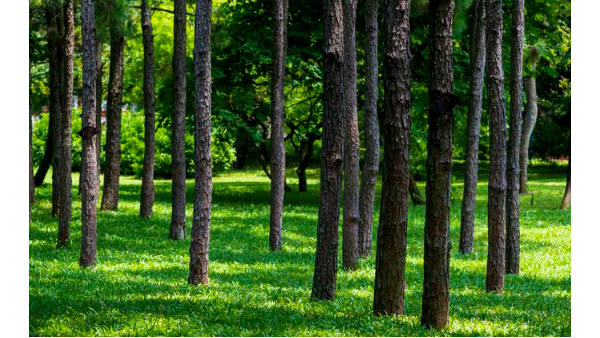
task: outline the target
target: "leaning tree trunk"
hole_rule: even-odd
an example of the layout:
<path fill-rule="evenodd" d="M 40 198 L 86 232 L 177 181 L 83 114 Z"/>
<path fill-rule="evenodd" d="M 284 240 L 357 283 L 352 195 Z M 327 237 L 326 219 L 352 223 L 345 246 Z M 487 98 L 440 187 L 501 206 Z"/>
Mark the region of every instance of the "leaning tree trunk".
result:
<path fill-rule="evenodd" d="M 83 82 L 82 95 L 83 108 L 82 115 L 82 168 L 83 182 L 81 191 L 82 211 L 82 231 L 80 265 L 84 267 L 95 265 L 97 254 L 97 214 L 96 205 L 99 191 L 97 174 L 96 139 L 97 135 L 96 122 L 95 91 L 97 66 L 96 65 L 96 36 L 94 6 L 93 0 L 82 0 L 81 10 L 82 40 Z"/>
<path fill-rule="evenodd" d="M 212 185 L 211 127 L 211 51 L 210 42 L 212 7 L 212 0 L 197 0 L 196 7 L 194 56 L 195 68 L 195 93 L 196 99 L 195 122 L 195 196 L 190 251 L 190 269 L 188 281 L 191 284 L 207 284 L 209 280 L 208 276 L 209 256 Z"/>
<path fill-rule="evenodd" d="M 272 134 L 271 138 L 272 142 L 271 165 L 271 199 L 270 222 L 270 233 L 269 244 L 271 250 L 280 250 L 282 246 L 282 231 L 283 209 L 285 186 L 285 148 L 284 125 L 284 105 L 285 101 L 284 92 L 284 88 L 287 41 L 288 0 L 274 0 L 274 7 L 273 53 L 273 63 L 271 83 L 271 126 Z"/>
<path fill-rule="evenodd" d="M 103 75 L 102 52 L 102 43 L 97 41 L 97 67 L 96 90 L 96 127 L 99 132 L 96 139 L 97 160 L 98 176 L 98 186 L 100 186 L 101 168 L 101 150 L 102 122 L 102 108 L 103 86 L 102 79 Z M 80 187 L 81 185 L 81 175 L 80 177 Z"/>
<path fill-rule="evenodd" d="M 564 210 L 568 209 L 571 205 L 571 157 L 569 154 L 569 160 L 567 176 L 567 181 L 564 195 L 561 203 L 560 210 Z"/>
<path fill-rule="evenodd" d="M 101 207 L 102 210 L 116 210 L 118 207 L 121 153 L 121 126 L 123 83 L 124 54 L 125 40 L 122 32 L 117 28 L 111 28 L 110 37 L 110 60 L 107 114 L 106 160 L 103 193 Z"/>
<path fill-rule="evenodd" d="M 409 171 L 409 194 L 410 194 L 413 205 L 421 205 L 425 204 L 419 188 L 412 174 Z"/>
<path fill-rule="evenodd" d="M 144 137 L 145 146 L 144 149 L 144 161 L 142 179 L 140 210 L 140 216 L 143 218 L 151 218 L 155 195 L 154 182 L 155 152 L 155 119 L 154 74 L 154 61 L 153 32 L 151 20 L 151 11 L 147 0 L 142 0 L 142 6 L 141 10 L 142 14 L 142 26 L 144 54 L 144 102 L 145 114 Z"/>
<path fill-rule="evenodd" d="M 386 29 L 385 62 L 385 118 L 383 127 L 384 147 L 384 163 L 380 219 L 377 238 L 376 269 L 374 293 L 374 313 L 380 315 L 391 315 L 404 314 L 405 275 L 408 211 L 409 169 L 409 145 L 411 124 L 410 113 L 411 109 L 410 36 L 410 1 L 406 0 L 386 1 L 385 18 Z"/>
<path fill-rule="evenodd" d="M 532 75 L 526 78 L 524 87 L 527 101 L 524 115 L 520 149 L 520 193 L 524 194 L 529 193 L 527 184 L 529 149 L 530 141 L 537 119 L 538 113 L 536 83 L 535 71 L 538 58 L 537 53 L 534 46 L 531 51 L 532 57 Z"/>
<path fill-rule="evenodd" d="M 473 248 L 474 224 L 479 164 L 478 156 L 482 106 L 486 50 L 485 41 L 486 37 L 485 30 L 485 4 L 486 0 L 476 0 L 474 4 L 474 12 L 473 27 L 471 45 L 471 63 L 472 71 L 470 81 L 469 97 L 470 97 L 467 119 L 466 166 L 463 197 L 462 202 L 459 253 L 471 253 Z"/>
<path fill-rule="evenodd" d="M 358 250 L 359 192 L 359 139 L 356 90 L 357 90 L 356 80 L 357 76 L 356 63 L 356 43 L 355 33 L 357 0 L 343 0 L 343 13 L 344 71 L 343 86 L 344 142 L 344 149 L 343 154 L 344 158 L 343 237 L 343 251 L 342 264 L 345 269 L 354 270 L 358 269 L 358 260 L 359 254 Z"/>
<path fill-rule="evenodd" d="M 56 115 L 50 109 L 49 114 L 49 122 L 46 141 L 45 144 L 44 156 L 43 157 L 34 176 L 34 186 L 38 187 L 42 185 L 45 179 L 45 177 L 49 169 L 52 162 L 53 152 L 53 146 L 54 142 L 53 140 L 52 133 L 54 122 Z"/>
<path fill-rule="evenodd" d="M 174 93 L 174 109 L 172 119 L 172 209 L 170 235 L 170 239 L 183 240 L 186 236 L 186 190 L 185 131 L 186 91 L 186 0 L 175 0 L 174 7 L 174 36 L 173 59 Z"/>
<path fill-rule="evenodd" d="M 344 51 L 343 40 L 343 13 L 341 0 L 325 0 L 324 37 L 324 107 L 320 186 L 319 213 L 317 231 L 317 244 L 315 262 L 315 268 L 311 298 L 325 300 L 331 300 L 335 299 L 337 264 L 338 238 L 338 223 L 342 182 L 343 144 L 343 112 L 342 108 L 343 90 Z"/>
<path fill-rule="evenodd" d="M 520 167 L 519 163 L 522 121 L 523 63 L 524 17 L 524 0 L 513 0 L 512 38 L 510 86 L 511 95 L 510 136 L 508 143 L 507 172 L 506 249 L 506 273 L 513 274 L 518 274 L 520 269 L 520 223 L 519 219 L 520 215 L 519 195 L 520 187 Z"/>
<path fill-rule="evenodd" d="M 504 74 L 502 66 L 502 0 L 487 0 L 487 49 L 488 91 L 488 111 L 490 115 L 490 172 L 488 190 L 488 251 L 486 285 L 486 291 L 500 292 L 504 289 L 505 267 L 505 233 L 507 186 L 506 177 L 507 157 L 506 122 L 504 100 Z"/>
<path fill-rule="evenodd" d="M 427 328 L 441 329 L 449 323 L 449 290 L 450 280 L 449 265 L 451 244 L 449 236 L 452 157 L 453 101 L 452 35 L 455 4 L 454 0 L 429 0 L 430 20 L 430 51 L 429 124 L 427 148 L 427 163 L 426 204 L 424 254 L 424 288 L 423 292 L 421 324 Z"/>

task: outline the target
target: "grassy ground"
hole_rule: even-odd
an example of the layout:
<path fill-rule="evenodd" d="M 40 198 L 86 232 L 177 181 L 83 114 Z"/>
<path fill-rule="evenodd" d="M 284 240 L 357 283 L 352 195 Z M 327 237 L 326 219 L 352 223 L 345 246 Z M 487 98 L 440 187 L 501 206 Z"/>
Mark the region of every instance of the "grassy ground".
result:
<path fill-rule="evenodd" d="M 407 270 L 406 315 L 397 317 L 375 317 L 371 314 L 374 277 L 374 255 L 361 262 L 359 270 L 354 272 L 338 271 L 337 300 L 332 302 L 310 301 L 315 247 L 318 201 L 318 175 L 311 171 L 308 194 L 287 193 L 285 199 L 283 251 L 275 253 L 268 251 L 269 182 L 260 171 L 228 173 L 215 177 L 212 216 L 210 286 L 191 287 L 187 285 L 189 239 L 179 242 L 168 240 L 170 213 L 170 181 L 156 181 L 157 197 L 152 221 L 138 218 L 140 181 L 129 177 L 121 178 L 121 199 L 118 212 L 99 211 L 98 230 L 98 263 L 95 268 L 82 270 L 78 265 L 81 230 L 79 197 L 74 186 L 72 241 L 70 248 L 55 250 L 57 221 L 50 216 L 50 184 L 37 190 L 38 201 L 33 210 L 29 233 L 29 333 L 33 336 L 91 335 L 146 336 L 265 336 L 391 336 L 450 335 L 569 336 L 571 331 L 571 212 L 558 210 L 564 186 L 564 175 L 536 175 L 529 184 L 535 195 L 532 206 L 530 196 L 522 196 L 521 264 L 523 272 L 517 276 L 507 276 L 505 293 L 489 294 L 484 291 L 487 248 L 486 201 L 487 186 L 483 178 L 478 191 L 474 254 L 461 256 L 457 251 L 460 217 L 461 181 L 454 184 L 451 222 L 454 247 L 451 259 L 451 324 L 440 332 L 430 332 L 419 327 L 421 306 L 424 206 L 410 207 Z M 192 212 L 193 183 L 188 182 L 188 234 Z M 288 180 L 296 190 L 297 182 Z"/>

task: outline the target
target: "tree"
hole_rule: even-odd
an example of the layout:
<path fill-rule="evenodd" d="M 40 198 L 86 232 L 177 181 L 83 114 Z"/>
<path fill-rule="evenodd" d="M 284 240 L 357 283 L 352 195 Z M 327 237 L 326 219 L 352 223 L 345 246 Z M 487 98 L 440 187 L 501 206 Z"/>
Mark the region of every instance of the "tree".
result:
<path fill-rule="evenodd" d="M 98 186 L 100 186 L 101 168 L 101 147 L 102 125 L 102 109 L 103 87 L 103 80 L 102 82 L 103 74 L 102 47 L 103 45 L 99 39 L 97 41 L 97 66 L 96 89 L 96 127 L 99 132 L 96 139 L 97 164 L 98 172 Z M 80 174 L 80 188 L 81 186 L 81 181 L 82 177 Z"/>
<path fill-rule="evenodd" d="M 426 169 L 427 167 L 424 267 L 424 288 L 423 292 L 421 324 L 426 327 L 440 329 L 448 325 L 449 315 L 449 266 L 451 243 L 449 237 L 452 154 L 453 106 L 456 100 L 453 94 L 452 41 L 452 34 L 455 5 L 454 0 L 429 0 L 430 75 L 429 98 L 430 103 Z"/>
<path fill-rule="evenodd" d="M 194 53 L 195 73 L 195 95 L 196 99 L 195 122 L 195 195 L 190 251 L 190 271 L 188 280 L 189 284 L 207 284 L 209 280 L 208 275 L 210 234 L 210 219 L 212 192 L 212 166 L 211 143 L 211 51 L 210 42 L 212 7 L 212 0 L 197 0 L 196 5 Z"/>
<path fill-rule="evenodd" d="M 42 185 L 45 179 L 45 177 L 51 165 L 53 156 L 53 141 L 52 132 L 55 121 L 56 114 L 53 114 L 52 109 L 49 112 L 49 122 L 47 136 L 45 144 L 44 156 L 43 157 L 34 176 L 34 184 L 36 188 Z"/>
<path fill-rule="evenodd" d="M 560 210 L 564 210 L 568 209 L 571 205 L 571 156 L 569 156 L 569 160 L 567 176 L 567 180 L 565 190 L 562 201 L 561 200 Z"/>
<path fill-rule="evenodd" d="M 502 14 L 502 0 L 487 0 L 486 8 L 487 32 L 487 63 L 488 77 L 487 81 L 488 87 L 488 111 L 490 115 L 490 172 L 488 190 L 488 250 L 486 288 L 488 292 L 501 292 L 504 286 L 505 268 L 505 236 L 507 185 L 506 176 L 507 168 L 507 144 L 504 93 L 504 76 L 502 60 L 502 33 L 503 29 Z"/>
<path fill-rule="evenodd" d="M 412 173 L 409 172 L 409 194 L 410 194 L 413 205 L 421 205 L 425 204 L 419 188 L 412 174 Z"/>
<path fill-rule="evenodd" d="M 29 170 L 28 168 L 29 174 L 29 221 L 31 221 L 31 208 L 33 203 L 35 203 L 35 188 L 33 170 L 32 142 L 32 107 L 31 98 L 29 98 L 29 117 L 28 115 L 29 121 Z M 29 80 L 30 84 L 29 87 L 29 91 L 31 94 L 31 58 L 29 64 Z"/>
<path fill-rule="evenodd" d="M 478 180 L 479 160 L 478 155 L 482 105 L 486 49 L 485 4 L 486 0 L 476 0 L 473 5 L 474 13 L 471 46 L 471 63 L 472 71 L 470 79 L 469 98 L 470 98 L 468 110 L 467 121 L 466 164 L 464 187 L 461 212 L 461 222 L 459 252 L 464 253 L 471 253 L 473 248 L 474 224 L 477 185 Z"/>
<path fill-rule="evenodd" d="M 375 198 L 377 178 L 379 169 L 380 143 L 379 136 L 379 128 L 377 119 L 378 83 L 378 53 L 377 49 L 378 37 L 378 24 L 377 20 L 379 0 L 366 0 L 365 25 L 365 89 L 364 122 L 365 140 L 366 146 L 365 161 L 363 167 L 359 198 L 358 248 L 360 257 L 366 257 L 371 254 L 372 244 L 373 211 Z"/>
<path fill-rule="evenodd" d="M 410 1 L 404 0 L 386 1 L 385 16 L 386 37 L 384 66 L 385 70 L 385 119 L 383 127 L 384 147 L 384 163 L 380 221 L 377 237 L 376 269 L 374 295 L 374 313 L 384 315 L 404 314 L 405 271 L 407 238 L 409 173 L 409 145 L 411 125 L 410 114 L 411 110 L 410 43 Z"/>
<path fill-rule="evenodd" d="M 270 221 L 270 235 L 269 242 L 271 250 L 280 250 L 282 246 L 282 233 L 283 207 L 285 188 L 285 169 L 286 165 L 285 150 L 284 121 L 284 111 L 285 99 L 284 95 L 285 79 L 285 70 L 287 42 L 288 0 L 274 0 L 273 57 L 273 62 L 271 94 L 271 137 L 272 141 L 271 158 L 271 198 Z"/>
<path fill-rule="evenodd" d="M 185 183 L 186 173 L 185 150 L 185 121 L 186 99 L 186 0 L 175 0 L 174 5 L 174 41 L 173 50 L 174 102 L 172 120 L 172 207 L 170 239 L 183 240 L 186 236 L 186 218 L 185 214 L 186 198 L 186 187 Z"/>
<path fill-rule="evenodd" d="M 510 94 L 511 99 L 510 132 L 510 137 L 508 141 L 507 178 L 506 257 L 506 273 L 513 274 L 518 274 L 520 269 L 520 207 L 519 202 L 520 180 L 520 168 L 519 163 L 522 121 L 523 64 L 524 20 L 524 0 L 513 0 L 512 27 L 512 34 Z"/>
<path fill-rule="evenodd" d="M 345 269 L 354 270 L 358 269 L 358 235 L 359 205 L 358 201 L 359 193 L 359 140 L 357 106 L 357 95 L 356 45 L 355 31 L 357 0 L 343 0 L 343 19 L 344 73 L 343 84 L 344 146 L 343 154 L 344 158 L 344 200 L 343 217 L 343 251 L 342 264 Z"/>
<path fill-rule="evenodd" d="M 80 266 L 86 267 L 95 265 L 97 253 L 97 214 L 96 205 L 99 191 L 98 180 L 96 144 L 95 138 L 97 137 L 96 121 L 95 92 L 97 66 L 95 17 L 93 0 L 82 0 L 81 10 L 82 34 L 83 83 L 82 90 L 82 128 L 81 132 L 82 140 L 82 168 L 83 182 L 81 191 L 82 211 L 82 237 L 80 259 Z"/>
<path fill-rule="evenodd" d="M 540 57 L 540 53 L 536 46 L 530 46 L 530 58 L 532 71 L 530 76 L 525 79 L 524 87 L 527 101 L 523 120 L 520 149 L 520 193 L 525 194 L 529 193 L 527 182 L 529 151 L 530 140 L 538 117 L 538 99 L 536 85 L 536 67 Z"/>
<path fill-rule="evenodd" d="M 144 140 L 145 144 L 144 149 L 144 165 L 142 179 L 140 210 L 140 217 L 149 219 L 152 215 L 152 211 L 155 193 L 154 188 L 155 145 L 155 118 L 154 85 L 154 41 L 152 29 L 151 14 L 150 7 L 147 0 L 142 0 L 141 13 L 142 17 L 141 22 L 143 36 L 144 54 L 144 105 L 145 111 Z"/>
<path fill-rule="evenodd" d="M 342 181 L 343 117 L 342 103 L 343 93 L 344 50 L 343 41 L 343 13 L 341 0 L 325 0 L 324 7 L 324 37 L 325 41 L 323 58 L 324 64 L 324 98 L 323 103 L 324 109 L 321 165 L 319 210 L 317 230 L 317 244 L 315 262 L 315 268 L 311 298 L 325 300 L 333 300 L 335 296 L 336 286 L 339 213 Z"/>

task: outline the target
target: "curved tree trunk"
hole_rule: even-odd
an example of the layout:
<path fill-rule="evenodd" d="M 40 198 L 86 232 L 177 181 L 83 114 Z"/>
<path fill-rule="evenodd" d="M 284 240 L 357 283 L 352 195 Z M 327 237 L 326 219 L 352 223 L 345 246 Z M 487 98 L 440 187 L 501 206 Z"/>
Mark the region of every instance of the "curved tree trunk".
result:
<path fill-rule="evenodd" d="M 520 151 L 520 166 L 521 170 L 520 175 L 520 193 L 524 194 L 529 193 L 527 183 L 529 150 L 530 140 L 537 120 L 538 112 L 537 100 L 538 100 L 536 88 L 536 77 L 533 75 L 525 79 L 525 83 L 524 87 L 527 101 L 524 115 Z M 533 73 L 535 72 L 536 62 L 532 62 Z"/>
<path fill-rule="evenodd" d="M 412 174 L 409 171 L 409 194 L 410 194 L 413 205 L 421 205 L 425 204 L 419 188 Z"/>
<path fill-rule="evenodd" d="M 46 143 L 45 141 L 45 146 L 44 155 L 42 159 L 34 176 L 34 186 L 38 187 L 42 185 L 45 179 L 45 177 L 50 167 L 52 162 L 53 152 L 53 145 L 54 143 L 52 133 L 54 123 L 55 116 L 50 109 L 49 114 L 49 122 Z"/>
<path fill-rule="evenodd" d="M 569 156 L 569 162 L 567 176 L 567 181 L 566 185 L 565 192 L 562 199 L 560 209 L 563 210 L 568 209 L 571 205 L 571 156 Z"/>

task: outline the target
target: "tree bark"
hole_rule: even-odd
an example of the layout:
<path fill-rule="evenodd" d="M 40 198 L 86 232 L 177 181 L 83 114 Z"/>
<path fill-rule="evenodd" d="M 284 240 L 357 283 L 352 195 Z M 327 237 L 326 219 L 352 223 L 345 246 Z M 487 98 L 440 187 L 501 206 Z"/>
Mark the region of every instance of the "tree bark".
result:
<path fill-rule="evenodd" d="M 53 148 L 54 142 L 52 133 L 54 122 L 56 115 L 50 109 L 49 114 L 49 123 L 46 142 L 45 145 L 44 155 L 42 159 L 34 176 L 34 184 L 36 188 L 42 185 L 45 179 L 45 177 L 51 165 L 54 151 Z"/>
<path fill-rule="evenodd" d="M 452 155 L 453 111 L 451 105 L 433 109 L 439 98 L 452 96 L 453 86 L 453 79 L 452 56 L 453 50 L 452 41 L 453 21 L 455 9 L 455 0 L 430 0 L 429 4 L 430 18 L 430 76 L 429 101 L 431 106 L 429 110 L 429 124 L 427 148 L 427 167 L 424 267 L 424 288 L 423 292 L 421 324 L 427 328 L 441 329 L 448 324 L 449 316 L 449 289 L 450 281 L 449 266 L 451 243 L 449 238 Z"/>
<path fill-rule="evenodd" d="M 520 207 L 519 202 L 520 180 L 520 164 L 519 166 L 522 119 L 523 66 L 524 19 L 524 0 L 513 0 L 512 36 L 510 88 L 511 94 L 510 137 L 508 141 L 507 174 L 506 249 L 506 273 L 513 274 L 518 274 L 520 269 Z"/>
<path fill-rule="evenodd" d="M 504 93 L 504 74 L 502 64 L 502 33 L 503 29 L 502 14 L 502 0 L 487 0 L 487 49 L 488 91 L 488 111 L 490 115 L 490 172 L 488 190 L 488 250 L 486 288 L 488 292 L 500 292 L 504 289 L 505 267 L 505 234 L 507 187 L 506 177 L 507 165 L 507 144 Z"/>
<path fill-rule="evenodd" d="M 409 194 L 410 194 L 413 205 L 421 205 L 425 204 L 419 188 L 412 174 L 409 171 Z"/>
<path fill-rule="evenodd" d="M 521 170 L 520 175 L 520 193 L 525 194 L 530 193 L 527 184 L 529 150 L 530 140 L 537 120 L 538 112 L 537 100 L 538 100 L 536 88 L 536 79 L 535 74 L 536 62 L 535 59 L 532 63 L 533 72 L 531 76 L 525 79 L 525 85 L 524 87 L 527 101 L 524 115 L 520 152 L 520 166 Z"/>
<path fill-rule="evenodd" d="M 321 137 L 314 133 L 310 133 L 307 135 L 307 139 L 304 144 L 301 143 L 299 152 L 306 148 L 305 152 L 301 154 L 300 162 L 296 171 L 299 181 L 299 192 L 307 192 L 307 184 L 306 169 L 308 168 L 313 152 L 314 146 L 314 142 Z"/>
<path fill-rule="evenodd" d="M 151 12 L 147 0 L 142 0 L 142 6 L 141 11 L 142 19 L 141 23 L 143 36 L 144 58 L 144 102 L 145 114 L 144 137 L 145 146 L 144 149 L 144 162 L 142 178 L 140 209 L 140 216 L 143 218 L 151 218 L 155 195 L 154 184 L 155 150 L 155 107 L 154 74 L 154 59 L 153 32 L 151 18 Z"/>
<path fill-rule="evenodd" d="M 324 102 L 323 131 L 321 165 L 319 211 L 317 231 L 317 245 L 315 263 L 315 268 L 311 298 L 325 300 L 334 300 L 336 288 L 339 213 L 342 181 L 343 145 L 343 81 L 344 59 L 343 32 L 343 13 L 341 0 L 325 0 L 324 16 Z"/>
<path fill-rule="evenodd" d="M 379 165 L 380 148 L 379 129 L 377 118 L 378 84 L 378 53 L 377 49 L 378 37 L 378 23 L 377 21 L 379 2 L 378 0 L 367 0 L 366 4 L 365 23 L 366 30 L 365 35 L 365 93 L 364 122 L 366 149 L 365 162 L 363 168 L 359 197 L 359 215 L 358 236 L 359 256 L 366 257 L 371 254 L 372 244 L 373 213 Z"/>
<path fill-rule="evenodd" d="M 395 315 L 404 314 L 405 274 L 408 212 L 409 170 L 409 147 L 411 123 L 410 114 L 411 109 L 410 34 L 410 0 L 388 0 L 385 5 L 386 45 L 384 65 L 385 69 L 385 117 L 383 129 L 384 145 L 384 163 L 380 220 L 377 237 L 376 269 L 374 293 L 374 313 L 380 315 Z"/>
<path fill-rule="evenodd" d="M 271 83 L 271 127 L 272 133 L 271 138 L 272 142 L 271 163 L 271 198 L 270 221 L 270 234 L 269 243 L 271 251 L 280 250 L 282 246 L 282 231 L 283 207 L 285 188 L 285 169 L 286 165 L 285 150 L 284 121 L 284 107 L 285 101 L 284 92 L 284 88 L 287 41 L 288 0 L 274 0 L 274 7 L 273 52 L 273 63 Z"/>
<path fill-rule="evenodd" d="M 90 128 L 95 130 L 96 124 L 95 90 L 97 66 L 95 17 L 93 0 L 82 0 L 81 8 L 83 63 L 83 77 L 82 100 L 83 104 L 82 125 L 82 170 L 83 179 L 81 199 L 82 203 L 82 236 L 80 260 L 80 266 L 86 267 L 95 265 L 97 254 L 97 213 L 96 206 L 99 190 L 98 183 L 96 137 L 95 133 L 85 133 Z"/>
<path fill-rule="evenodd" d="M 571 205 L 571 156 L 569 156 L 569 160 L 567 176 L 567 181 L 566 185 L 565 192 L 562 199 L 560 209 L 564 210 L 568 209 Z"/>
<path fill-rule="evenodd" d="M 190 251 L 190 270 L 188 282 L 193 285 L 199 283 L 206 284 L 210 281 L 208 277 L 211 209 L 212 189 L 211 123 L 211 51 L 210 42 L 212 7 L 212 0 L 197 0 L 195 22 L 195 42 L 194 46 L 196 107 L 195 124 L 195 196 Z"/>
<path fill-rule="evenodd" d="M 31 100 L 29 97 L 29 117 L 28 115 L 29 123 L 29 182 L 29 220 L 31 223 L 31 208 L 33 203 L 35 203 L 35 188 L 33 170 L 32 142 L 32 107 Z M 31 61 L 29 61 L 29 90 L 31 94 Z"/>
<path fill-rule="evenodd" d="M 174 108 L 172 120 L 172 208 L 170 238 L 177 240 L 183 240 L 186 236 L 186 186 L 185 182 L 186 174 L 185 149 L 185 123 L 186 101 L 186 0 L 175 0 L 174 7 L 174 36 L 173 59 L 174 89 Z"/>
<path fill-rule="evenodd" d="M 110 34 L 110 58 L 109 81 L 107 108 L 107 129 L 106 152 L 106 161 L 103 192 L 101 210 L 115 210 L 118 208 L 121 153 L 121 125 L 122 105 L 123 83 L 124 53 L 125 41 L 122 31 L 117 27 L 111 27 Z"/>
<path fill-rule="evenodd" d="M 96 139 L 97 160 L 98 176 L 98 185 L 100 188 L 101 166 L 101 150 L 102 122 L 102 109 L 103 87 L 102 79 L 103 77 L 102 49 L 102 43 L 97 41 L 97 67 L 96 90 L 96 127 L 99 132 Z M 80 187 L 81 185 L 81 175 L 80 177 Z"/>
<path fill-rule="evenodd" d="M 467 119 L 466 165 L 464 187 L 461 212 L 461 221 L 459 251 L 461 253 L 471 253 L 473 249 L 474 225 L 479 164 L 478 156 L 482 106 L 486 51 L 485 4 L 486 0 L 476 0 L 474 4 L 474 14 L 471 47 L 471 61 L 472 71 L 470 79 L 470 85 L 469 94 L 470 98 Z"/>

